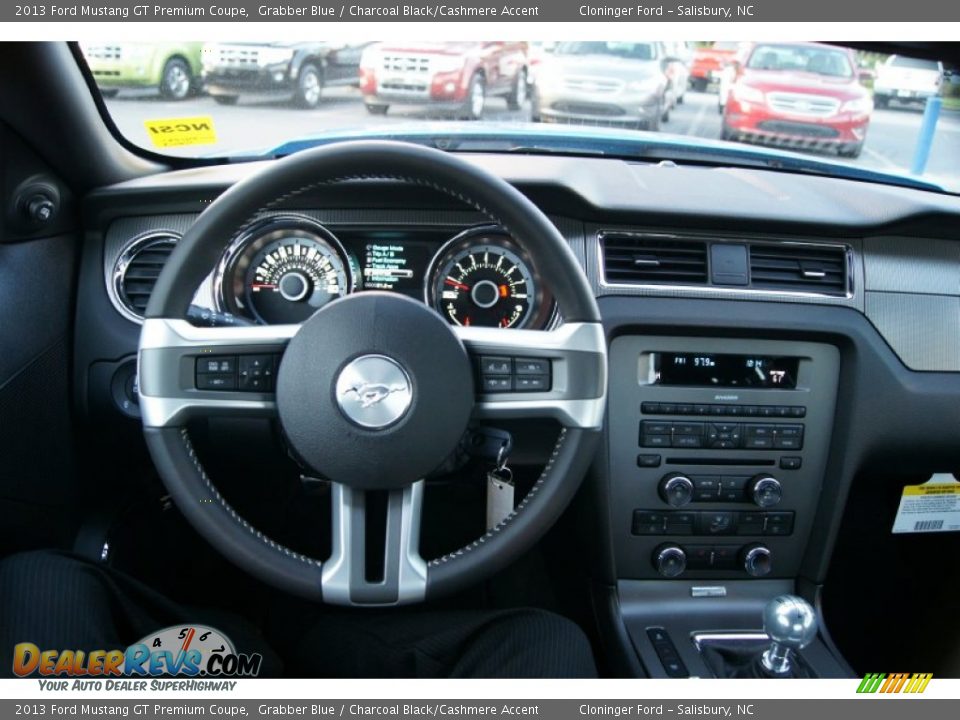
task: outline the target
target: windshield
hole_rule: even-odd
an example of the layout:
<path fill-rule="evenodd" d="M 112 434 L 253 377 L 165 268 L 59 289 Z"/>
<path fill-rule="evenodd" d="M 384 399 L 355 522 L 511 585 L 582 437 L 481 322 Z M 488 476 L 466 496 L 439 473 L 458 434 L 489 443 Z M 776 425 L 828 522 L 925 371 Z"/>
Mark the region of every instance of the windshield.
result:
<path fill-rule="evenodd" d="M 444 41 L 400 37 L 362 41 L 313 40 L 113 42 L 81 43 L 80 51 L 113 124 L 129 142 L 150 152 L 179 157 L 239 160 L 286 155 L 317 144 L 359 137 L 397 138 L 465 152 L 502 152 L 613 156 L 640 161 L 763 167 L 960 192 L 960 74 L 941 71 L 937 60 L 887 55 L 881 46 L 850 48 L 813 42 L 692 39 L 688 41 Z M 891 67 L 937 72 L 889 72 Z"/>
<path fill-rule="evenodd" d="M 654 46 L 650 43 L 606 42 L 562 42 L 557 45 L 555 52 L 559 55 L 604 55 L 641 60 L 650 60 L 656 57 Z"/>
<path fill-rule="evenodd" d="M 826 48 L 783 45 L 758 45 L 751 54 L 746 67 L 753 69 L 773 71 L 804 72 L 836 77 L 849 78 L 853 76 L 853 70 L 847 53 Z"/>

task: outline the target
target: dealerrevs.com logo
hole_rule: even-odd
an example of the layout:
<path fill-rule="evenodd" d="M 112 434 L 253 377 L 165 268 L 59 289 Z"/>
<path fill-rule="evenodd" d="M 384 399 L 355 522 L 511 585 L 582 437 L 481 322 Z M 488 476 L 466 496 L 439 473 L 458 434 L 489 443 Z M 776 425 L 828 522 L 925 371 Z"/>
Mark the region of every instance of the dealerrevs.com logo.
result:
<path fill-rule="evenodd" d="M 259 653 L 248 654 L 237 653 L 230 639 L 216 629 L 199 625 L 172 626 L 150 635 L 124 649 L 42 649 L 32 642 L 21 642 L 14 646 L 13 671 L 17 677 L 39 676 L 44 677 L 151 677 L 174 676 L 199 677 L 254 677 L 259 675 L 262 657 Z"/>

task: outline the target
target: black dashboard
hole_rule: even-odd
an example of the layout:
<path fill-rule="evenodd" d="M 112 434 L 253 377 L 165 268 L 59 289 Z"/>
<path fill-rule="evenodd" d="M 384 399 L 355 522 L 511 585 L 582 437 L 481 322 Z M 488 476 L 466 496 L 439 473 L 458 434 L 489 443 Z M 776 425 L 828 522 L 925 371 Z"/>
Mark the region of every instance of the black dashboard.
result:
<path fill-rule="evenodd" d="M 513 182 L 546 212 L 570 244 L 598 297 L 611 349 L 606 449 L 596 461 L 593 484 L 608 515 L 612 555 L 605 564 L 611 582 L 651 581 L 657 578 L 823 578 L 850 482 L 876 464 L 907 463 L 933 470 L 956 466 L 956 430 L 960 425 L 960 237 L 956 235 L 960 199 L 907 189 L 763 171 L 633 164 L 614 160 L 485 156 L 467 157 Z M 450 322 L 539 329 L 559 324 L 549 285 L 507 233 L 476 212 L 436 193 L 394 182 L 364 181 L 328 187 L 257 217 L 223 243 L 224 253 L 194 297 L 197 307 L 247 323 L 292 323 L 343 294 L 374 288 L 401 292 L 431 305 Z M 85 209 L 88 236 L 81 270 L 75 368 L 78 406 L 97 423 L 137 416 L 135 382 L 138 317 L 145 303 L 128 268 L 147 266 L 146 282 L 160 271 L 164 255 L 217 194 L 259 167 L 254 163 L 174 172 L 115 185 L 89 196 Z M 139 265 L 130 253 L 146 239 L 166 243 Z"/>

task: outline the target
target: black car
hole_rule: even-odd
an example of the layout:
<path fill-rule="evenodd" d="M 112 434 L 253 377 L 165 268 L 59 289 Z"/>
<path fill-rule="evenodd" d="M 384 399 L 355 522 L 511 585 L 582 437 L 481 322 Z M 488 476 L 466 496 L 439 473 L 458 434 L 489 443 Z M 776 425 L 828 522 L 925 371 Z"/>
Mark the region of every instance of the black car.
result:
<path fill-rule="evenodd" d="M 241 95 L 290 99 L 298 106 L 309 109 L 320 104 L 324 86 L 357 85 L 361 52 L 367 44 L 338 45 L 320 42 L 276 42 L 268 43 L 235 42 L 231 43 L 207 43 L 202 50 L 203 77 L 206 90 L 218 104 L 234 105 Z"/>

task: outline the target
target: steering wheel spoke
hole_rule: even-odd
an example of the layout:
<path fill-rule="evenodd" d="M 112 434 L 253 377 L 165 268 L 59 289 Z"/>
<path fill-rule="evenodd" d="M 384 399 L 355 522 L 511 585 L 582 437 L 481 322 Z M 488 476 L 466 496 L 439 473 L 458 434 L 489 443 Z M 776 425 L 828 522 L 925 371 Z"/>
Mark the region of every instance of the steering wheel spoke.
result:
<path fill-rule="evenodd" d="M 332 513 L 333 550 L 329 560 L 323 564 L 322 595 L 325 602 L 353 605 L 391 605 L 422 601 L 425 595 L 427 571 L 425 562 L 420 555 L 419 546 L 424 482 L 422 480 L 403 488 L 380 491 L 364 491 L 334 482 L 331 495 Z"/>
<path fill-rule="evenodd" d="M 272 416 L 276 414 L 275 379 L 278 360 L 288 342 L 299 328 L 295 325 L 217 327 L 197 327 L 184 320 L 150 318 L 143 323 L 138 363 L 139 399 L 144 425 L 148 427 L 179 426 L 191 418 L 220 415 Z"/>
<path fill-rule="evenodd" d="M 478 419 L 521 418 L 551 418 L 570 428 L 597 429 L 602 426 L 606 388 L 606 368 L 605 341 L 602 326 L 596 323 L 567 323 L 551 331 L 521 330 L 478 327 L 458 327 L 454 330 L 467 348 L 477 371 L 477 398 L 473 415 Z M 532 376 L 539 378 L 537 389 L 528 390 L 524 387 Z M 528 361 L 543 361 L 547 364 L 533 363 Z"/>

